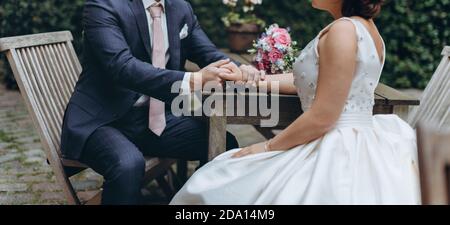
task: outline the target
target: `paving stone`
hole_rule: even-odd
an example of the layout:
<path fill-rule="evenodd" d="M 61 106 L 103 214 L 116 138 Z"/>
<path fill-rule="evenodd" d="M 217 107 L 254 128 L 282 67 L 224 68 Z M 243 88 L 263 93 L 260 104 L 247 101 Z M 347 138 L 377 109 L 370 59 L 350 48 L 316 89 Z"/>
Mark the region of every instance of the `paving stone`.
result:
<path fill-rule="evenodd" d="M 8 183 L 12 182 L 17 181 L 16 178 L 17 180 L 17 176 L 9 175 L 0 175 L 0 184 L 4 183 Z"/>
<path fill-rule="evenodd" d="M 45 154 L 42 149 L 30 149 L 32 150 L 28 150 L 23 153 L 28 157 L 35 157 L 33 156 L 45 157 Z"/>
<path fill-rule="evenodd" d="M 55 183 L 37 183 L 32 185 L 32 191 L 35 192 L 41 192 L 56 191 L 60 191 L 61 189 L 61 187 Z"/>
<path fill-rule="evenodd" d="M 61 201 L 65 201 L 65 197 L 63 193 L 64 192 L 43 192 L 40 197 L 40 201 L 55 201 L 53 200 Z"/>
<path fill-rule="evenodd" d="M 49 178 L 47 174 L 42 174 L 40 175 L 26 175 L 19 178 L 18 178 L 21 182 L 30 183 L 39 183 L 50 182 L 54 182 L 54 181 L 53 177 Z M 16 178 L 17 180 L 17 177 Z"/>
<path fill-rule="evenodd" d="M 31 157 L 27 158 L 24 162 L 24 163 L 31 164 L 42 164 L 46 163 L 46 159 L 39 157 Z"/>
<path fill-rule="evenodd" d="M 0 192 L 0 205 L 13 205 L 28 204 L 34 202 L 35 202 L 35 197 L 33 194 L 29 193 L 9 194 L 1 194 Z"/>
<path fill-rule="evenodd" d="M 8 154 L 0 156 L 0 164 L 11 161 L 15 160 L 19 158 L 20 158 L 21 155 L 19 154 Z"/>
<path fill-rule="evenodd" d="M 27 191 L 28 187 L 26 184 L 20 183 L 9 183 L 5 184 L 0 184 L 0 192 L 23 192 Z"/>

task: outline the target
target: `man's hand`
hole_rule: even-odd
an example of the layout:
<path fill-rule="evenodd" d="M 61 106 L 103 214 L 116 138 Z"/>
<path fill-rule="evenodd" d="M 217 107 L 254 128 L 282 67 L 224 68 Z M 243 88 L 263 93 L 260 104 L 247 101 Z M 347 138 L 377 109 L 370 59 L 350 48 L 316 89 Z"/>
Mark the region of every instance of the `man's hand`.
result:
<path fill-rule="evenodd" d="M 196 89 L 194 88 L 202 88 L 206 83 L 211 82 L 217 82 L 217 84 L 219 84 L 223 82 L 223 77 L 231 77 L 233 76 L 233 72 L 227 68 L 223 68 L 223 66 L 230 63 L 230 62 L 229 58 L 225 60 L 221 60 L 217 62 L 211 64 L 201 70 L 197 73 L 192 73 L 190 83 L 192 91 Z"/>

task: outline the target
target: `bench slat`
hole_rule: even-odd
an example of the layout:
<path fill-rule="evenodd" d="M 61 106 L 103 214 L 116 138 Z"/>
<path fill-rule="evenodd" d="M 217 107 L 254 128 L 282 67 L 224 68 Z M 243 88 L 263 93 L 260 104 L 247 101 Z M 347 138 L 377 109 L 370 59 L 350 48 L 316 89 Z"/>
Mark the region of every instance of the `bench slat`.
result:
<path fill-rule="evenodd" d="M 450 58 L 450 46 L 446 46 L 443 50 L 442 55 L 449 56 Z"/>
<path fill-rule="evenodd" d="M 14 37 L 0 38 L 0 52 L 8 50 L 21 48 L 25 47 L 29 47 L 59 43 L 73 40 L 73 37 L 71 33 L 67 31 L 63 31 L 59 32 L 55 32 L 40 34 L 27 35 Z"/>

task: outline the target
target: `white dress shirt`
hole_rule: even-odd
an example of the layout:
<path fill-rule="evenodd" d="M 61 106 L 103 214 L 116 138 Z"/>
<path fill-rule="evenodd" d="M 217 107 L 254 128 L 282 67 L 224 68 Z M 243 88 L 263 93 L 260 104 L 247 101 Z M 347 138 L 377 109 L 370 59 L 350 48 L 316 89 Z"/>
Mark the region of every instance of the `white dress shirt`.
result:
<path fill-rule="evenodd" d="M 160 3 L 162 4 L 164 9 L 162 15 L 161 19 L 164 38 L 165 48 L 165 60 L 166 64 L 168 63 L 170 59 L 169 48 L 169 43 L 167 23 L 165 4 L 165 0 L 161 0 Z M 151 46 L 153 45 L 152 41 L 153 41 L 151 37 L 152 37 L 153 19 L 151 16 L 149 9 L 152 5 L 157 3 L 156 0 L 142 0 L 144 6 L 149 27 L 150 40 Z M 186 72 L 184 77 L 183 80 L 181 88 L 183 94 L 184 93 L 190 93 L 190 79 L 191 73 Z M 148 103 L 149 101 L 149 97 L 144 95 L 137 100 L 137 102 L 133 105 L 137 107 L 144 105 Z M 175 34 L 173 35 L 177 35 L 179 34 Z"/>

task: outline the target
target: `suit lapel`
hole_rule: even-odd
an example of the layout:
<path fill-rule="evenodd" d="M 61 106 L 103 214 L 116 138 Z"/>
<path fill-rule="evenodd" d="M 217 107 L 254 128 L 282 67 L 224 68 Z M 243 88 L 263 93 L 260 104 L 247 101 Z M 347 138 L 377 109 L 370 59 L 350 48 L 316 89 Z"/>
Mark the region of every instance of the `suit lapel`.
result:
<path fill-rule="evenodd" d="M 136 21 L 139 29 L 140 35 L 144 44 L 145 49 L 149 56 L 151 62 L 151 56 L 152 54 L 150 40 L 149 27 L 147 18 L 143 3 L 141 0 L 131 0 L 133 1 L 129 1 L 130 6 L 135 16 Z"/>
<path fill-rule="evenodd" d="M 179 13 L 177 13 L 177 9 L 175 4 L 170 0 L 165 0 L 167 25 L 169 42 L 169 48 L 170 60 L 168 63 L 167 67 L 171 69 L 176 69 L 176 70 L 180 69 L 180 48 L 179 25 Z"/>

